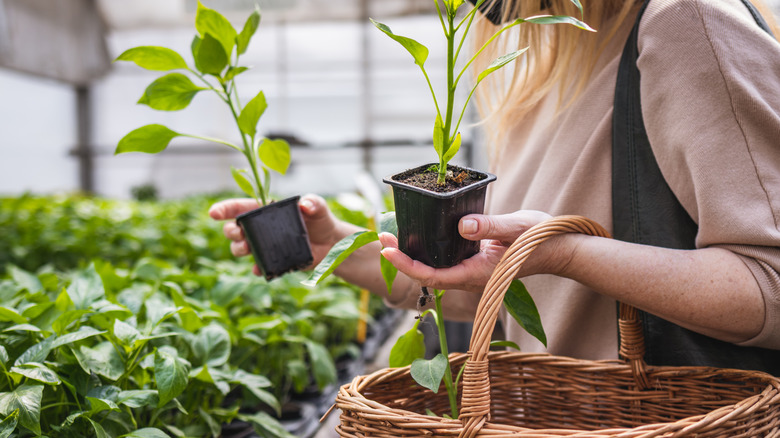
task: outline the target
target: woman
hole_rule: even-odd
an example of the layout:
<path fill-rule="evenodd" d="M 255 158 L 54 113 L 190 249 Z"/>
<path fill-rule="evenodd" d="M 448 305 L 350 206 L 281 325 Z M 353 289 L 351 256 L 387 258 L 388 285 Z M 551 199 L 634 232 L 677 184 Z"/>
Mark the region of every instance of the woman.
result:
<path fill-rule="evenodd" d="M 754 368 L 769 369 L 780 360 L 780 309 L 780 154 L 775 147 L 780 137 L 780 44 L 757 26 L 754 18 L 741 0 L 652 0 L 644 11 L 637 34 L 637 66 L 641 74 L 641 107 L 648 139 L 665 181 L 697 227 L 694 249 L 681 250 L 573 234 L 559 236 L 545 242 L 531 256 L 519 274 L 536 301 L 547 333 L 549 353 L 587 359 L 617 358 L 616 301 L 624 302 L 693 332 L 732 345 L 761 348 L 767 362 Z M 600 32 L 588 35 L 569 26 L 524 26 L 514 41 L 504 40 L 494 55 L 531 44 L 524 66 L 480 96 L 492 140 L 491 169 L 499 177 L 489 190 L 486 215 L 471 215 L 460 220 L 460 232 L 466 239 L 483 240 L 481 253 L 450 269 L 433 269 L 403 255 L 392 235 L 382 234 L 383 255 L 405 274 L 397 279 L 389 304 L 414 308 L 419 285 L 451 290 L 444 296 L 448 318 L 470 320 L 482 289 L 505 248 L 527 228 L 553 215 L 580 214 L 612 229 L 612 114 L 618 63 L 642 2 L 602 0 L 584 3 L 585 21 Z M 355 227 L 335 220 L 319 197 L 304 197 L 301 205 L 318 262 L 335 242 L 354 231 Z M 353 255 L 336 273 L 344 278 L 383 295 L 384 284 L 378 273 L 377 244 Z M 491 2 L 485 9 L 504 20 L 543 13 L 576 15 L 570 0 L 528 1 Z M 528 352 L 544 350 L 544 346 L 507 320 L 507 336 Z M 250 207 L 236 200 L 213 206 L 212 217 L 225 220 Z M 238 229 L 230 223 L 224 227 L 236 255 L 249 254 Z M 485 35 L 496 29 L 486 20 L 481 20 Z M 755 367 L 751 364 L 734 363 L 736 367 Z"/>

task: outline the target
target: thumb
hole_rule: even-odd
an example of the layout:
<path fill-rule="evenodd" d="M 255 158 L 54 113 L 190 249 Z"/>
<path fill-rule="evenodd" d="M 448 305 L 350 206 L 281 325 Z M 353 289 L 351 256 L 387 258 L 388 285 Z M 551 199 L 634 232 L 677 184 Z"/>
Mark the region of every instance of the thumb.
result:
<path fill-rule="evenodd" d="M 301 197 L 299 201 L 299 207 L 306 220 L 318 220 L 329 216 L 329 209 L 325 200 L 320 196 L 312 194 L 308 194 Z"/>
<path fill-rule="evenodd" d="M 542 212 L 524 210 L 508 214 L 500 215 L 475 215 L 475 214 L 464 216 L 459 222 L 459 231 L 462 236 L 469 240 L 481 240 L 485 239 L 498 240 L 503 244 L 508 245 L 515 241 L 520 235 L 533 226 L 551 216 Z"/>

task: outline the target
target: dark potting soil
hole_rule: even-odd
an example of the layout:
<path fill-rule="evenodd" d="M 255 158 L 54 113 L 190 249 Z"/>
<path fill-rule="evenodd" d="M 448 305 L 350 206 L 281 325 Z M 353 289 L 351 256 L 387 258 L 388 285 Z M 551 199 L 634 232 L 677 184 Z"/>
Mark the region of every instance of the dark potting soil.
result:
<path fill-rule="evenodd" d="M 404 183 L 427 190 L 440 193 L 445 193 L 457 190 L 484 179 L 486 175 L 479 172 L 452 165 L 448 165 L 448 172 L 444 185 L 437 184 L 438 174 L 436 168 L 418 169 L 412 169 L 394 176 L 393 180 Z"/>

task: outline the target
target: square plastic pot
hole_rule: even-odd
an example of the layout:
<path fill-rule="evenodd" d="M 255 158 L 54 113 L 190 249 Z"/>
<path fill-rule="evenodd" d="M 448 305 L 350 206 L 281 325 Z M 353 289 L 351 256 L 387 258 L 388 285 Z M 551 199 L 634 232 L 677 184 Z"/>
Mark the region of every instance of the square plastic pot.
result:
<path fill-rule="evenodd" d="M 397 177 L 429 168 L 431 163 L 392 175 L 382 180 L 392 187 L 395 205 L 398 230 L 399 249 L 410 257 L 436 268 L 453 266 L 477 253 L 480 248 L 480 242 L 463 239 L 458 232 L 458 222 L 465 214 L 483 214 L 487 185 L 496 179 L 495 175 L 489 173 L 463 167 L 458 168 L 478 175 L 477 181 L 454 191 L 443 193 L 431 191 L 398 181 Z"/>
<path fill-rule="evenodd" d="M 308 267 L 313 261 L 308 235 L 298 204 L 300 196 L 296 196 L 275 202 L 237 216 L 236 221 L 243 230 L 255 261 L 268 281 L 286 273 Z"/>

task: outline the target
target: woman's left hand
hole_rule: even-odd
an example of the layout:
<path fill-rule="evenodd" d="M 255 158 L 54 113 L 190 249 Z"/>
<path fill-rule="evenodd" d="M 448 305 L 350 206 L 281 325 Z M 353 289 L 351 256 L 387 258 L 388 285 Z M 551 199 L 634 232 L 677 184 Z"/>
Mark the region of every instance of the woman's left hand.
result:
<path fill-rule="evenodd" d="M 520 235 L 533 226 L 551 217 L 549 214 L 537 211 L 523 210 L 503 215 L 467 215 L 459 221 L 459 232 L 465 239 L 482 241 L 480 252 L 455 266 L 447 268 L 433 268 L 417 260 L 413 260 L 399 250 L 396 237 L 388 233 L 382 233 L 379 237 L 384 248 L 381 253 L 400 271 L 425 286 L 437 289 L 457 289 L 481 293 L 494 269 L 507 249 Z M 554 246 L 545 242 L 534 253 L 523 266 L 520 276 L 553 271 L 555 264 L 562 259 L 555 256 Z M 548 250 L 540 251 L 546 245 Z M 555 242 L 554 238 L 547 242 Z"/>

